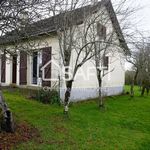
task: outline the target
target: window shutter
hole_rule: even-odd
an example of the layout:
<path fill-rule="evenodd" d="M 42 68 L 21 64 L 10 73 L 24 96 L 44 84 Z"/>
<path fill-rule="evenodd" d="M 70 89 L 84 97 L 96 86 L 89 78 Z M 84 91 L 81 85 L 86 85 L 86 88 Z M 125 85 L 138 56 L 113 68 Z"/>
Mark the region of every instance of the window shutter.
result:
<path fill-rule="evenodd" d="M 6 54 L 2 54 L 1 57 L 1 82 L 4 82 L 5 84 L 6 76 Z"/>
<path fill-rule="evenodd" d="M 21 51 L 20 54 L 20 85 L 26 85 L 27 83 L 27 53 L 23 51 Z"/>
<path fill-rule="evenodd" d="M 42 51 L 42 66 L 43 66 L 51 60 L 51 51 L 52 51 L 51 47 L 46 47 L 48 48 L 43 48 Z M 45 69 L 44 67 L 44 71 L 43 69 L 45 76 L 44 78 L 46 79 L 50 79 L 51 77 L 51 62 Z M 51 81 L 46 81 L 42 80 L 42 86 L 49 86 L 50 88 L 51 84 Z"/>
<path fill-rule="evenodd" d="M 104 56 L 103 59 L 103 67 L 107 68 L 105 69 L 108 70 L 109 61 L 109 57 L 108 56 Z"/>
<path fill-rule="evenodd" d="M 97 23 L 97 34 L 100 38 L 105 39 L 106 39 L 106 27 L 99 23 Z"/>

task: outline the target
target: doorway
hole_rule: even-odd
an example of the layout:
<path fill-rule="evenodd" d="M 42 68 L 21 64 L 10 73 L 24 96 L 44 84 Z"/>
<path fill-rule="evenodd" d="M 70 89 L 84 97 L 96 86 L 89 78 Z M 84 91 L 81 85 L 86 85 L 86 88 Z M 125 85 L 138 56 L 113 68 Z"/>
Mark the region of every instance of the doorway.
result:
<path fill-rule="evenodd" d="M 12 83 L 16 84 L 17 76 L 17 56 L 13 56 L 12 65 Z"/>

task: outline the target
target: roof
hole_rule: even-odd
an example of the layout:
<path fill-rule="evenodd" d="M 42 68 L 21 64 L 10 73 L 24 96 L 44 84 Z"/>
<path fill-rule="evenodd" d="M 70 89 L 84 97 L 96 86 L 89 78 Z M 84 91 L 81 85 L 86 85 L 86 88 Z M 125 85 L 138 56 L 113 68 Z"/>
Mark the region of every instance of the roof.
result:
<path fill-rule="evenodd" d="M 117 35 L 121 45 L 125 50 L 128 50 L 128 47 L 126 43 L 123 35 L 118 21 L 114 10 L 112 4 L 110 0 L 103 0 L 94 5 L 90 5 L 76 9 L 72 11 L 64 13 L 59 14 L 55 16 L 45 19 L 41 20 L 27 26 L 21 30 L 15 30 L 6 34 L 5 36 L 1 37 L 0 38 L 0 45 L 10 44 L 11 43 L 13 44 L 21 40 L 26 39 L 30 37 L 35 37 L 49 33 L 56 32 L 57 29 L 59 24 L 59 27 L 63 26 L 64 20 L 64 18 L 69 20 L 68 23 L 79 24 L 81 24 L 84 20 L 85 16 L 86 17 L 95 11 L 101 8 L 101 6 L 105 6 L 110 16 L 113 27 Z"/>

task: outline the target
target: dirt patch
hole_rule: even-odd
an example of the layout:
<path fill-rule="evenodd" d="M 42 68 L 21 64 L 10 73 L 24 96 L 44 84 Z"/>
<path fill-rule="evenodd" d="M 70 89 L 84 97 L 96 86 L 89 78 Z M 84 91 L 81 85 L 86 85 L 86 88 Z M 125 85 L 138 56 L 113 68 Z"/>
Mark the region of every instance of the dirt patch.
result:
<path fill-rule="evenodd" d="M 24 123 L 20 123 L 16 125 L 16 129 L 15 133 L 11 133 L 1 132 L 0 135 L 0 150 L 9 150 L 13 148 L 18 144 L 23 143 L 21 142 L 26 142 L 32 139 L 34 139 L 40 137 L 40 135 L 37 129 L 34 128 L 28 125 L 27 123 L 23 122 Z"/>

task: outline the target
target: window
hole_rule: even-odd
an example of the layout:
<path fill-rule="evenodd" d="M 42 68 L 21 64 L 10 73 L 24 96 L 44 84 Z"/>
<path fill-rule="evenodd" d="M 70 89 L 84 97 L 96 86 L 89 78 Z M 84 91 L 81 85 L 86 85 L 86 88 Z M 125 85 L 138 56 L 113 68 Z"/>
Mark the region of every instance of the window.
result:
<path fill-rule="evenodd" d="M 97 23 L 97 34 L 100 38 L 105 39 L 106 39 L 106 27 L 103 25 L 99 23 Z"/>
<path fill-rule="evenodd" d="M 33 52 L 32 59 L 32 84 L 39 84 L 40 79 L 42 74 L 41 72 L 42 60 L 42 56 L 40 52 Z"/>
<path fill-rule="evenodd" d="M 103 66 L 105 70 L 108 70 L 109 64 L 109 57 L 108 56 L 104 56 L 103 59 Z"/>

